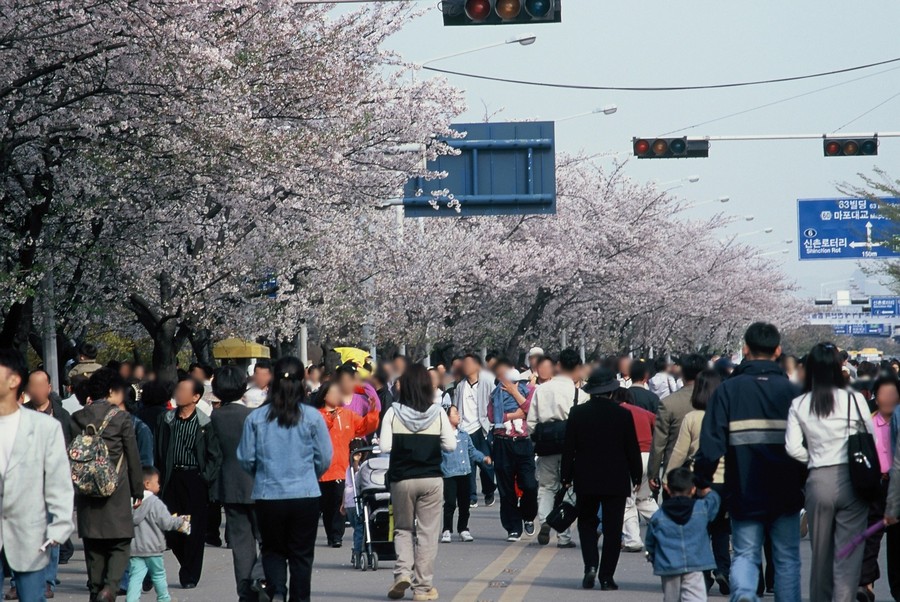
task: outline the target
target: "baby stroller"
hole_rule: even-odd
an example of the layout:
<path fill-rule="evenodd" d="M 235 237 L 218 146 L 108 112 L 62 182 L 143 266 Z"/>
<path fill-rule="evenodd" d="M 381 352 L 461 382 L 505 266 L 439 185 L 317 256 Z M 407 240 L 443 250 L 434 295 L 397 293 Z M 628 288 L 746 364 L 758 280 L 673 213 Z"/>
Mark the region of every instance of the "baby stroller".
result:
<path fill-rule="evenodd" d="M 357 494 L 355 499 L 357 511 L 363 522 L 365 538 L 363 552 L 357 560 L 354 568 L 364 570 L 377 570 L 380 560 L 396 560 L 393 539 L 393 516 L 390 501 L 390 494 L 386 480 L 390 457 L 386 454 L 380 454 L 377 447 L 367 447 L 357 450 L 364 453 L 364 458 L 357 475 Z"/>

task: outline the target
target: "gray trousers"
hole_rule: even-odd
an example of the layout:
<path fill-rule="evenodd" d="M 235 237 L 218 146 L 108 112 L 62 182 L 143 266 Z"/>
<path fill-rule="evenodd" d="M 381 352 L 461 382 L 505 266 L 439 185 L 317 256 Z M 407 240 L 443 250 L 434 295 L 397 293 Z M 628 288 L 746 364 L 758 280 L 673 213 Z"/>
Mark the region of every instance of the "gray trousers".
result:
<path fill-rule="evenodd" d="M 261 557 L 258 553 L 258 543 L 260 538 L 253 504 L 224 504 L 226 522 L 225 529 L 226 539 L 231 547 L 235 580 L 239 602 L 255 602 L 257 595 L 251 588 L 254 579 L 265 579 L 261 561 Z"/>
<path fill-rule="evenodd" d="M 394 537 L 395 550 L 397 557 L 394 570 L 394 578 L 403 577 L 411 579 L 413 592 L 425 593 L 432 588 L 435 561 L 441 529 L 443 498 L 443 478 L 436 477 L 403 480 L 391 484 L 391 500 L 393 507 L 395 532 Z"/>
<path fill-rule="evenodd" d="M 857 497 L 852 487 L 847 464 L 810 469 L 806 487 L 806 507 L 809 519 L 809 529 L 812 551 L 810 589 L 810 602 L 855 602 L 864 548 L 858 545 L 849 557 L 837 561 L 834 553 L 867 527 L 868 504 Z"/>
<path fill-rule="evenodd" d="M 664 602 L 707 602 L 707 591 L 703 574 L 702 572 L 692 572 L 686 574 L 662 577 L 662 585 L 664 597 Z"/>
<path fill-rule="evenodd" d="M 546 516 L 551 513 L 554 507 L 555 496 L 561 487 L 561 453 L 547 456 L 538 456 L 535 463 L 538 488 L 537 496 L 538 510 L 537 517 L 541 524 L 545 523 Z M 567 528 L 565 531 L 558 533 L 558 544 L 568 544 L 571 540 L 571 531 Z M 574 504 L 574 491 L 571 498 Z"/>

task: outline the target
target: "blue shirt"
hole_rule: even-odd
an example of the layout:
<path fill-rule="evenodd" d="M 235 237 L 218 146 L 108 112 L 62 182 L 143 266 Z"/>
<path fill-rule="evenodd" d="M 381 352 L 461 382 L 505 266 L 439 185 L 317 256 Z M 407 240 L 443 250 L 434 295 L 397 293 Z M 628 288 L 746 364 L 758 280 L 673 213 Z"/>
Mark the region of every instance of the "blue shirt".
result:
<path fill-rule="evenodd" d="M 685 524 L 680 524 L 674 520 L 662 509 L 656 511 L 650 520 L 645 539 L 645 546 L 654 568 L 654 574 L 658 576 L 667 576 L 682 575 L 716 568 L 707 527 L 717 514 L 721 503 L 720 498 L 714 491 L 710 491 L 705 497 L 693 500 L 693 507 L 690 517 Z"/>
<path fill-rule="evenodd" d="M 442 456 L 441 469 L 444 477 L 446 478 L 469 475 L 472 469 L 472 463 L 483 463 L 485 456 L 474 445 L 468 433 L 464 431 L 457 429 L 456 434 L 457 445 L 455 450 L 451 451 L 442 451 Z"/>
<path fill-rule="evenodd" d="M 330 467 L 333 452 L 331 440 L 324 420 L 318 410 L 304 404 L 300 405 L 301 415 L 297 424 L 291 427 L 281 427 L 276 420 L 268 420 L 269 404 L 256 408 L 245 420 L 242 437 L 237 450 L 237 457 L 241 466 L 254 477 L 252 500 L 273 500 L 321 497 L 318 478 Z"/>

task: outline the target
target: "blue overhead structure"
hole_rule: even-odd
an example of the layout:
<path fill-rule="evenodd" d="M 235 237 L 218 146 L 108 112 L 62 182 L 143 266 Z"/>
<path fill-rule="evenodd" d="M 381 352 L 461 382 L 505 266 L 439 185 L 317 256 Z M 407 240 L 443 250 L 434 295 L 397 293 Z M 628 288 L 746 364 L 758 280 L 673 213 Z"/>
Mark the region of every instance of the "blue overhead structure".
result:
<path fill-rule="evenodd" d="M 471 216 L 529 214 L 554 214 L 556 209 L 555 155 L 554 122 L 511 122 L 494 123 L 458 124 L 450 126 L 456 131 L 466 133 L 466 137 L 443 140 L 446 144 L 459 151 L 459 155 L 443 155 L 427 164 L 429 172 L 446 172 L 446 177 L 438 179 L 412 178 L 404 188 L 403 206 L 407 217 Z M 459 201 L 459 211 L 447 205 L 453 200 Z"/>

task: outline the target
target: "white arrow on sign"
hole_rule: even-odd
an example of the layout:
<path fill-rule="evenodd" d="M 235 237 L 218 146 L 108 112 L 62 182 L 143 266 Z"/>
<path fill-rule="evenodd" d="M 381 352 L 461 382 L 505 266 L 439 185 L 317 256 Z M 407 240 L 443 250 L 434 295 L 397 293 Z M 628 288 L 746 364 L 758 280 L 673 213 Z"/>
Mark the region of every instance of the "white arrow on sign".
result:
<path fill-rule="evenodd" d="M 872 240 L 872 231 L 873 225 L 870 221 L 866 223 L 866 242 L 853 242 L 849 243 L 849 247 L 854 248 L 865 247 L 870 250 L 875 247 L 879 247 L 882 246 L 882 243 L 874 242 Z"/>

